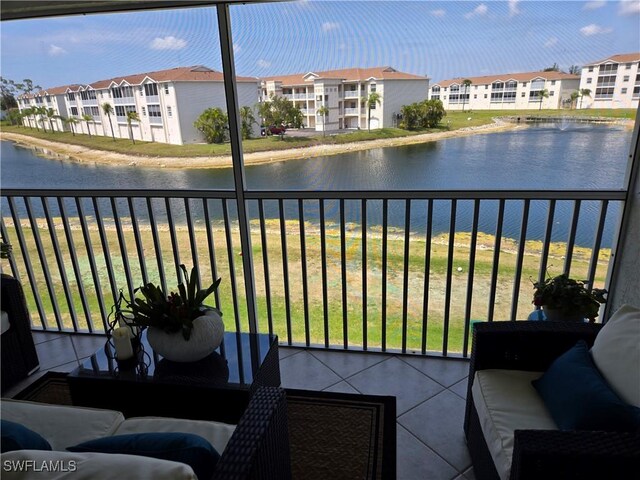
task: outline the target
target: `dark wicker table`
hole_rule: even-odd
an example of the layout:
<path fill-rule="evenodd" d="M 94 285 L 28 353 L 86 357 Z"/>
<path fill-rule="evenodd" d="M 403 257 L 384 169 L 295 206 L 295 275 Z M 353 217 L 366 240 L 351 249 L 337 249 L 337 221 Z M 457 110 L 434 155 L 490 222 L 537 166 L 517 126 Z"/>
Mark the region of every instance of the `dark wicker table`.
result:
<path fill-rule="evenodd" d="M 112 346 L 105 341 L 105 345 L 68 376 L 69 387 L 74 405 L 120 410 L 126 417 L 139 416 L 163 416 L 221 421 L 231 423 L 237 422 L 246 408 L 253 393 L 260 386 L 280 386 L 280 375 L 277 336 L 266 334 L 232 333 L 226 332 L 221 346 L 211 355 L 197 362 L 177 363 L 164 359 L 152 350 L 143 333 L 142 346 L 134 360 L 127 365 L 118 363 L 114 358 Z"/>

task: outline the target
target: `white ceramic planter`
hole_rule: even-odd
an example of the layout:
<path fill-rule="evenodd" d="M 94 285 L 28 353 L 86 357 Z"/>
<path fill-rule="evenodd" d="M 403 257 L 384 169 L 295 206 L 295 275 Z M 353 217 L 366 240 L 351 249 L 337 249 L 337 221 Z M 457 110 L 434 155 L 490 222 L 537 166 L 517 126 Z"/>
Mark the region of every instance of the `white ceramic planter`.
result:
<path fill-rule="evenodd" d="M 151 327 L 147 328 L 147 339 L 154 351 L 168 360 L 176 362 L 195 362 L 208 356 L 219 346 L 222 341 L 224 333 L 224 324 L 219 314 L 214 311 L 209 311 L 204 315 L 197 318 L 193 321 L 193 328 L 189 340 L 185 340 L 181 332 L 167 333 L 158 328 Z"/>

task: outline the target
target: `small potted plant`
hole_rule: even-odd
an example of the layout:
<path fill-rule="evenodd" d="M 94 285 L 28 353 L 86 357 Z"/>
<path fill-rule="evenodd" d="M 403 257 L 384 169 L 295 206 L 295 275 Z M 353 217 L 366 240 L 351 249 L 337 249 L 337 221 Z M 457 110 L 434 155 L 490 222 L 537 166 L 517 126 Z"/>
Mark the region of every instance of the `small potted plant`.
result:
<path fill-rule="evenodd" d="M 197 270 L 193 268 L 189 276 L 185 265 L 180 265 L 185 281 L 178 284 L 177 290 L 167 294 L 160 286 L 150 283 L 136 289 L 142 296 L 134 298 L 132 302 L 127 302 L 127 309 L 124 313 L 129 316 L 128 323 L 147 329 L 147 339 L 152 348 L 166 359 L 178 362 L 190 362 L 199 360 L 211 354 L 221 343 L 224 332 L 224 325 L 221 318 L 222 313 L 216 308 L 204 305 L 204 300 L 219 287 L 221 279 L 217 280 L 207 288 L 197 289 Z"/>
<path fill-rule="evenodd" d="M 533 304 L 542 308 L 548 320 L 583 321 L 586 317 L 591 322 L 595 321 L 601 304 L 605 304 L 607 291 L 603 289 L 587 289 L 587 282 L 570 278 L 567 273 L 553 277 L 549 277 L 542 282 L 534 282 Z"/>

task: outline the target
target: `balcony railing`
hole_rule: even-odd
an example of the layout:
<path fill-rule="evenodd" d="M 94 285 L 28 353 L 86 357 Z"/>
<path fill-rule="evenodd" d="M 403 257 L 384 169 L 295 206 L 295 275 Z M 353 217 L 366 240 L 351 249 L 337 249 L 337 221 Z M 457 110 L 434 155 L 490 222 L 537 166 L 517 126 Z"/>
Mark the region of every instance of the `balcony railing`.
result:
<path fill-rule="evenodd" d="M 347 98 L 356 98 L 359 96 L 359 92 L 357 90 L 355 91 L 345 91 L 344 93 L 344 97 Z M 363 94 L 362 96 L 364 96 L 364 91 Z"/>
<path fill-rule="evenodd" d="M 114 301 L 121 290 L 131 298 L 137 287 L 151 281 L 175 290 L 181 263 L 198 268 L 200 280 L 205 284 L 218 277 L 224 279 L 211 302 L 223 311 L 226 330 L 249 331 L 242 255 L 251 255 L 258 316 L 257 331 L 277 333 L 286 344 L 443 355 L 469 355 L 470 324 L 476 320 L 524 319 L 531 311 L 532 282 L 544 278 L 548 271 L 566 271 L 602 287 L 608 262 L 611 229 L 625 197 L 624 191 L 476 191 L 247 191 L 244 195 L 248 203 L 252 252 L 241 252 L 234 191 L 138 190 L 132 191 L 22 190 L 5 189 L 2 193 L 2 234 L 14 247 L 9 269 L 23 283 L 36 329 L 82 332 L 103 332 Z"/>

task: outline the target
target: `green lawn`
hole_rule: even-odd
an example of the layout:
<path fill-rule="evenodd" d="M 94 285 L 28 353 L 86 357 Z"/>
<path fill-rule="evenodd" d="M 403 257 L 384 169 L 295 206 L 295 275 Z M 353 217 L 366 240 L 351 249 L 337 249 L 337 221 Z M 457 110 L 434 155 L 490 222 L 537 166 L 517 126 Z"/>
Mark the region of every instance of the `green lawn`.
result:
<path fill-rule="evenodd" d="M 590 116 L 635 119 L 636 110 L 628 109 L 605 110 L 592 109 L 588 110 L 535 110 L 450 111 L 437 128 L 409 131 L 396 128 L 388 128 L 370 131 L 364 130 L 325 136 L 319 135 L 306 137 L 284 136 L 283 140 L 276 136 L 243 140 L 243 151 L 247 153 L 284 150 L 327 144 L 342 144 L 370 140 L 393 138 L 479 126 L 493 123 L 495 117 L 516 115 L 567 116 Z M 154 157 L 196 157 L 226 155 L 230 154 L 230 144 L 200 144 L 172 145 L 160 143 L 136 141 L 135 145 L 128 139 L 114 139 L 110 137 L 79 134 L 73 135 L 69 132 L 45 132 L 26 127 L 12 126 L 2 122 L 2 131 L 29 135 L 40 139 L 82 146 L 93 149 L 121 153 L 129 155 L 138 155 Z"/>

